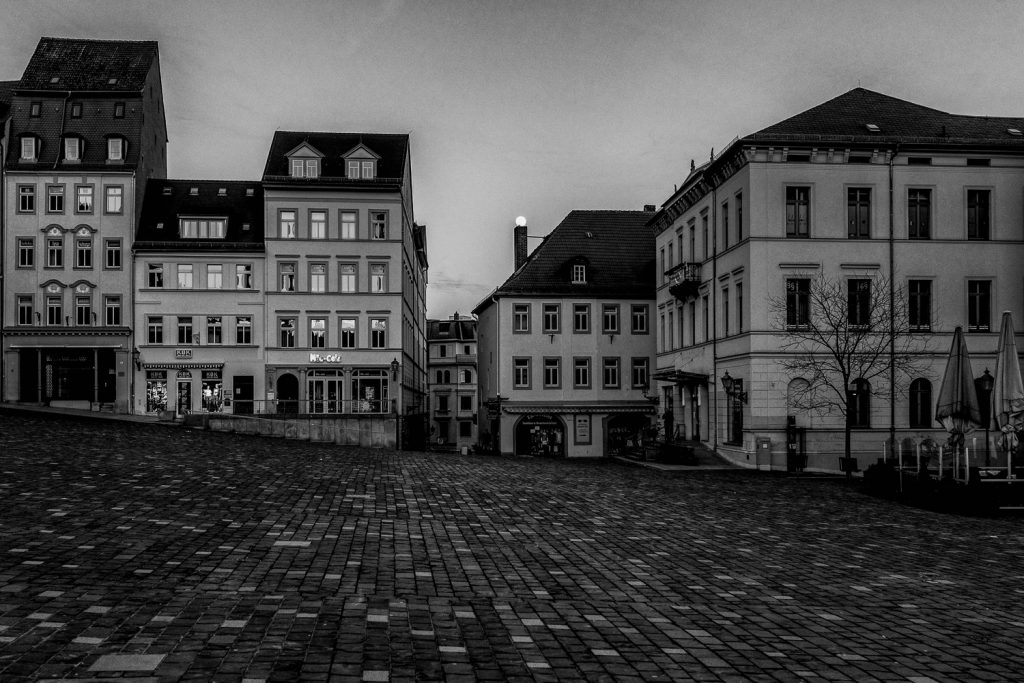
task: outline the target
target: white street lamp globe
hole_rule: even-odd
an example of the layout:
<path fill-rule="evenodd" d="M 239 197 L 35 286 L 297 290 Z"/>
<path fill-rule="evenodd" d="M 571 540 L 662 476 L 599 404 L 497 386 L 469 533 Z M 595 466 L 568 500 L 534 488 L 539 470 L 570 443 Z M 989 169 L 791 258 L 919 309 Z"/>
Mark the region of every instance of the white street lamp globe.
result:
<path fill-rule="evenodd" d="M 518 226 L 526 226 L 527 224 L 526 218 L 523 216 L 518 216 L 515 221 L 517 227 Z"/>

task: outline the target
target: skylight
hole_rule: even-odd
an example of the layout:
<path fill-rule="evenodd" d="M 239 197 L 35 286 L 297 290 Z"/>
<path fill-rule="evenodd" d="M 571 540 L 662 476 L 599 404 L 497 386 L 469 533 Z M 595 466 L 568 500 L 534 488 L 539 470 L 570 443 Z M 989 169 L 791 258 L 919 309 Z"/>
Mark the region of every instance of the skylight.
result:
<path fill-rule="evenodd" d="M 166 196 L 168 196 L 172 194 L 172 188 L 170 187 L 166 187 L 162 188 L 162 194 Z"/>
<path fill-rule="evenodd" d="M 53 77 L 49 80 L 51 84 L 55 84 L 59 82 L 59 77 Z"/>
<path fill-rule="evenodd" d="M 865 125 L 869 132 L 876 133 L 880 132 L 880 128 L 877 124 L 869 123 Z"/>
<path fill-rule="evenodd" d="M 108 85 L 113 85 L 117 83 L 118 79 L 115 77 L 108 79 Z"/>
<path fill-rule="evenodd" d="M 223 187 L 218 189 L 218 196 L 222 197 L 226 196 L 226 188 L 223 188 Z"/>
<path fill-rule="evenodd" d="M 193 196 L 197 196 L 199 193 L 199 188 L 197 187 L 191 187 L 190 190 L 189 194 Z"/>
<path fill-rule="evenodd" d="M 1007 131 L 1010 135 L 1016 136 L 1020 137 L 1020 136 L 1024 135 L 1020 129 L 1014 128 L 1008 128 Z"/>

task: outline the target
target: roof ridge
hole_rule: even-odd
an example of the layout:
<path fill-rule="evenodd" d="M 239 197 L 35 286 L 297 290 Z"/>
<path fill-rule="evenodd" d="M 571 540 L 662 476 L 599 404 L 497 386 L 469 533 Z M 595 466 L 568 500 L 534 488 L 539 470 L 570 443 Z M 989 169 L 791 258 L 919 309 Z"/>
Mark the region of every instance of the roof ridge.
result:
<path fill-rule="evenodd" d="M 123 44 L 135 44 L 139 45 L 143 44 L 158 45 L 158 40 L 139 40 L 107 39 L 83 38 L 58 36 L 42 36 L 39 40 L 54 40 L 71 42 L 88 43 Z"/>

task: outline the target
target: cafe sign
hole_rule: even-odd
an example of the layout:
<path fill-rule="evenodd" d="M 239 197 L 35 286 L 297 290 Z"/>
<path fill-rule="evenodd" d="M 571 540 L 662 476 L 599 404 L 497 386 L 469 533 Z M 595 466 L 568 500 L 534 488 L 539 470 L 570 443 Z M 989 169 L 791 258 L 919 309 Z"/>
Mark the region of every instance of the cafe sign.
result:
<path fill-rule="evenodd" d="M 309 363 L 342 363 L 342 355 L 334 353 L 309 353 Z"/>

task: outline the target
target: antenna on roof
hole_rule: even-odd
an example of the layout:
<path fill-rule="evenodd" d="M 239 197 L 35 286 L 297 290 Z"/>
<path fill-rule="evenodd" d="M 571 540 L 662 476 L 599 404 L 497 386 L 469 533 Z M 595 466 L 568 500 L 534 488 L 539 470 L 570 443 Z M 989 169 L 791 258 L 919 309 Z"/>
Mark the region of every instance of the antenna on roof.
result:
<path fill-rule="evenodd" d="M 695 169 L 695 160 L 691 158 L 690 163 L 690 170 L 692 173 Z"/>

